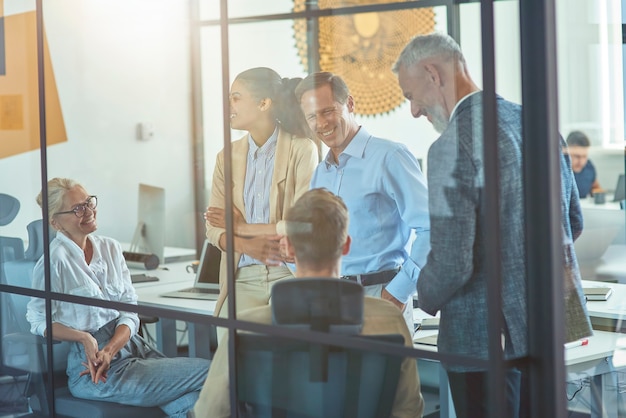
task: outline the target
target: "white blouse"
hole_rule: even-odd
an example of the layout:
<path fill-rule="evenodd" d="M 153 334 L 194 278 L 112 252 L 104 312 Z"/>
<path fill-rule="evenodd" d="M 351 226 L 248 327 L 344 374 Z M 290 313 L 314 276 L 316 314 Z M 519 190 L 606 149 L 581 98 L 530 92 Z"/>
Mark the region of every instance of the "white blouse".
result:
<path fill-rule="evenodd" d="M 93 248 L 93 256 L 89 266 L 85 260 L 83 250 L 74 242 L 60 231 L 50 245 L 50 257 L 51 291 L 106 300 L 136 304 L 138 299 L 119 243 L 110 238 L 93 235 L 88 236 Z M 56 322 L 77 330 L 94 332 L 109 322 L 119 317 L 117 325 L 125 324 L 130 328 L 131 336 L 135 334 L 139 325 L 137 313 L 127 312 L 120 312 L 116 310 L 52 300 L 52 322 Z M 45 300 L 40 298 L 31 298 L 27 311 L 27 318 L 31 325 L 31 332 L 43 336 L 46 329 Z M 44 290 L 44 256 L 38 260 L 33 272 L 33 288 Z"/>

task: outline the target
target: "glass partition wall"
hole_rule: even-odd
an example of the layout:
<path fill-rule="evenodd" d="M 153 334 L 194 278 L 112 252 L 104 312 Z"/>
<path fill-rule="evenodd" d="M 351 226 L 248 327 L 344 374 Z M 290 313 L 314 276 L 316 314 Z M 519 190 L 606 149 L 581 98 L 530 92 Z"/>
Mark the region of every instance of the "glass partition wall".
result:
<path fill-rule="evenodd" d="M 624 237 L 623 201 L 611 202 L 619 191 L 618 178 L 624 173 L 623 108 L 621 57 L 612 20 L 621 14 L 599 2 L 586 2 L 586 13 L 577 13 L 567 2 L 333 1 L 220 1 L 160 2 L 137 0 L 100 4 L 90 0 L 71 5 L 64 0 L 39 1 L 29 7 L 5 0 L 0 11 L 0 29 L 4 46 L 0 51 L 0 134 L 3 144 L 0 164 L 2 202 L 0 290 L 1 325 L 0 406 L 12 403 L 16 414 L 39 410 L 45 416 L 60 415 L 53 388 L 63 385 L 64 352 L 49 336 L 33 345 L 23 345 L 20 336 L 30 335 L 30 323 L 24 319 L 30 296 L 44 299 L 48 317 L 54 301 L 140 313 L 143 336 L 168 355 L 212 357 L 217 336 L 228 335 L 230 406 L 235 409 L 239 395 L 236 329 L 321 344 L 326 343 L 416 359 L 425 404 L 424 415 L 455 416 L 440 363 L 488 370 L 488 416 L 501 417 L 505 407 L 504 374 L 510 366 L 523 369 L 530 380 L 529 417 L 563 417 L 570 413 L 624 413 L 621 287 L 626 270 L 620 263 Z M 238 319 L 238 298 L 231 297 L 220 318 L 212 315 L 216 302 L 164 299 L 160 294 L 191 284 L 194 275 L 186 267 L 198 256 L 205 233 L 203 214 L 211 196 L 218 152 L 224 150 L 223 176 L 232 183 L 235 154 L 230 144 L 247 133 L 231 128 L 230 89 L 237 74 L 252 67 L 271 67 L 282 77 L 303 77 L 314 71 L 331 71 L 344 77 L 354 97 L 356 122 L 373 135 L 404 144 L 420 163 L 425 176 L 429 170 L 429 149 L 440 136 L 426 118 L 415 119 L 390 67 L 412 35 L 436 31 L 449 33 L 461 46 L 470 76 L 485 95 L 476 136 L 482 211 L 473 233 L 484 238 L 484 253 L 476 253 L 474 263 L 487 273 L 487 295 L 464 312 L 469 319 L 487 310 L 488 359 L 470 355 L 449 355 L 422 344 L 408 347 L 260 324 Z M 33 289 L 32 272 L 38 259 L 50 260 L 49 244 L 57 229 L 44 227 L 50 214 L 34 202 L 45 181 L 57 177 L 69 177 L 84 185 L 88 194 L 97 196 L 97 234 L 114 238 L 127 251 L 137 229 L 138 184 L 162 187 L 166 193 L 165 262 L 155 271 L 131 270 L 160 277 L 158 282 L 135 284 L 138 305 L 99 300 L 86 294 L 55 292 L 48 267 L 44 269 L 44 288 Z M 581 201 L 584 230 L 574 245 L 585 287 L 614 286 L 607 302 L 589 301 L 586 306 L 596 333 L 585 346 L 563 349 L 567 329 L 564 284 L 558 136 L 584 130 L 591 140 L 590 154 L 603 190 Z M 496 138 L 496 96 L 523 105 L 522 122 L 516 129 L 523 139 L 520 155 L 525 195 L 517 208 L 524 222 L 524 251 L 517 256 L 524 261 L 528 293 L 519 312 L 528 312 L 528 352 L 514 361 L 506 360 L 500 340 L 507 324 L 498 313 L 507 281 L 508 240 L 501 225 L 518 221 L 499 209 L 507 194 L 498 186 L 504 180 Z M 228 273 L 222 284 L 232 296 L 235 278 L 232 218 L 226 210 L 226 238 Z M 225 187 L 226 209 L 240 198 Z M 582 351 L 596 348 L 593 361 L 581 361 Z M 329 150 L 319 138 L 313 138 L 323 159 Z M 464 178 L 454 174 L 446 185 L 456 189 Z M 415 338 L 429 337 L 435 332 L 420 330 Z M 415 310 L 416 324 L 429 315 Z M 577 33 L 578 44 L 571 44 L 571 33 Z M 451 209 L 458 218 L 471 215 Z"/>

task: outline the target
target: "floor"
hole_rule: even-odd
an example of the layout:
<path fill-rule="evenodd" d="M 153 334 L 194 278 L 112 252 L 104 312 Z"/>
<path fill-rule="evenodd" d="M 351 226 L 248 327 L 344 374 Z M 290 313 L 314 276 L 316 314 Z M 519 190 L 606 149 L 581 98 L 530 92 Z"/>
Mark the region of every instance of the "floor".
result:
<path fill-rule="evenodd" d="M 14 378 L 10 376 L 0 376 L 0 418 L 10 418 L 20 416 L 19 413 L 28 413 L 28 406 L 26 398 L 22 395 L 24 390 L 25 378 L 23 377 Z"/>

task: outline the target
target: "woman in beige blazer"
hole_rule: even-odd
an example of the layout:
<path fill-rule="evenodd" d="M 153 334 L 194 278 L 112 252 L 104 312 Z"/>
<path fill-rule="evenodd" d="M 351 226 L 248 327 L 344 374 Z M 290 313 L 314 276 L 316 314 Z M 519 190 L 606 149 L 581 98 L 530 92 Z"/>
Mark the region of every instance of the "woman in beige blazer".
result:
<path fill-rule="evenodd" d="M 268 68 L 260 67 L 247 70 L 239 74 L 232 83 L 230 95 L 231 128 L 248 131 L 246 135 L 232 143 L 232 159 L 233 197 L 236 298 L 237 312 L 250 308 L 269 304 L 271 286 L 279 280 L 293 277 L 292 273 L 281 258 L 276 224 L 283 219 L 284 214 L 309 187 L 310 177 L 319 160 L 318 148 L 308 136 L 305 122 L 293 92 L 300 79 L 282 79 L 275 71 Z M 206 217 L 207 237 L 211 243 L 226 251 L 224 155 L 222 150 L 218 155 L 213 176 L 211 196 Z M 227 256 L 222 256 L 220 272 L 220 294 L 214 314 L 227 317 Z"/>

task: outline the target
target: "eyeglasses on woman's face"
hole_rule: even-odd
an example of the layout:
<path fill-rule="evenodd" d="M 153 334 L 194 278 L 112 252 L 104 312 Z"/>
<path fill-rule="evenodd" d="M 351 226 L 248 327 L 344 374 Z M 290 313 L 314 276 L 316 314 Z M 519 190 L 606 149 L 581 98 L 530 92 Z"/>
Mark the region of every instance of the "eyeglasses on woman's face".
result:
<path fill-rule="evenodd" d="M 84 203 L 76 205 L 72 209 L 68 211 L 57 212 L 53 215 L 68 214 L 72 214 L 72 213 L 76 216 L 80 218 L 84 216 L 86 209 L 88 209 L 92 211 L 96 209 L 97 205 L 97 196 L 93 195 L 88 197 L 88 198 Z"/>

